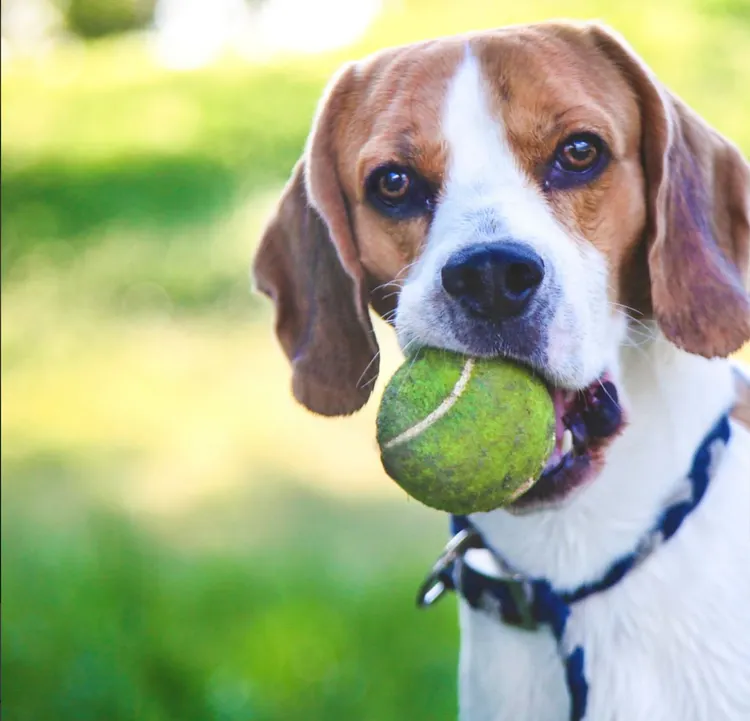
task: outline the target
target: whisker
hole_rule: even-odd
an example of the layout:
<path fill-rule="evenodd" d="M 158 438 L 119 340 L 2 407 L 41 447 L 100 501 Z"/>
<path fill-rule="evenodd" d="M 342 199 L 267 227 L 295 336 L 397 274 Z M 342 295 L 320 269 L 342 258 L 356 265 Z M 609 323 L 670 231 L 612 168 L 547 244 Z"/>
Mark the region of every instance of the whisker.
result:
<path fill-rule="evenodd" d="M 623 411 L 618 401 L 613 398 L 602 382 L 601 379 L 597 378 L 597 381 L 609 399 L 618 409 L 618 410 Z"/>
<path fill-rule="evenodd" d="M 389 298 L 400 294 L 400 289 L 387 294 L 382 297 L 382 300 L 385 300 Z"/>
<path fill-rule="evenodd" d="M 394 279 L 394 280 L 383 283 L 373 288 L 372 292 L 376 292 L 376 291 L 391 287 L 394 287 L 400 290 L 403 286 L 398 280 Z"/>
<path fill-rule="evenodd" d="M 378 349 L 363 371 L 356 385 L 358 387 L 367 387 L 365 386 L 361 386 L 362 381 L 365 376 L 372 365 L 376 362 L 380 355 L 380 349 Z"/>
<path fill-rule="evenodd" d="M 400 277 L 405 275 L 411 268 L 415 266 L 419 259 L 416 259 L 401 268 L 393 279 L 383 283 L 373 288 L 373 292 L 389 287 L 395 287 L 399 289 L 402 289 L 406 278 Z"/>
<path fill-rule="evenodd" d="M 401 268 L 397 274 L 396 277 L 397 278 L 402 274 L 406 273 L 410 269 L 415 266 L 419 259 L 415 259 L 415 260 Z"/>
<path fill-rule="evenodd" d="M 367 381 L 359 387 L 363 388 L 367 388 L 369 385 L 374 384 L 377 380 L 377 376 L 372 376 L 374 377 Z"/>
<path fill-rule="evenodd" d="M 389 287 L 393 287 L 402 288 L 405 278 L 400 277 L 406 273 L 417 263 L 417 259 L 401 268 L 393 279 L 376 286 L 373 290 L 373 292 Z"/>
<path fill-rule="evenodd" d="M 656 340 L 657 336 L 654 330 L 650 328 L 646 327 L 642 329 L 632 326 L 630 326 L 628 330 L 628 335 L 634 335 L 646 341 L 652 341 Z"/>
<path fill-rule="evenodd" d="M 630 306 L 615 302 L 611 303 L 617 307 L 630 312 L 635 313 L 641 316 L 644 316 L 644 313 Z"/>
<path fill-rule="evenodd" d="M 630 329 L 652 337 L 656 337 L 656 333 L 655 329 L 648 325 L 634 319 L 630 320 L 639 327 L 631 326 Z"/>
<path fill-rule="evenodd" d="M 628 331 L 634 333 L 650 338 L 655 338 L 656 336 L 654 329 L 646 325 L 642 325 L 639 327 L 635 326 L 629 326 Z"/>
<path fill-rule="evenodd" d="M 399 392 L 402 384 L 408 380 L 411 371 L 415 363 L 419 356 L 419 354 L 422 349 L 423 348 L 419 348 L 413 356 L 405 373 L 404 377 L 400 386 L 399 387 Z M 409 343 L 404 349 L 408 348 Z"/>
<path fill-rule="evenodd" d="M 407 380 L 412 367 L 418 358 L 421 348 L 419 348 L 412 358 L 402 381 L 402 384 Z M 408 341 L 402 349 L 402 353 L 408 358 L 407 352 L 412 345 L 417 342 L 417 338 L 413 338 L 409 341 Z M 400 385 L 399 388 L 400 391 Z"/>
<path fill-rule="evenodd" d="M 639 341 L 632 339 L 626 338 L 624 342 L 624 347 L 635 348 L 642 350 L 645 354 L 646 350 L 646 347 L 650 345 L 650 340 L 646 339 Z"/>
<path fill-rule="evenodd" d="M 646 338 L 639 342 L 636 339 L 626 336 L 623 342 L 623 347 L 630 349 L 638 353 L 653 366 L 656 365 L 655 359 L 648 353 L 645 347 L 651 344 L 652 340 L 651 338 Z"/>
<path fill-rule="evenodd" d="M 654 328 L 647 323 L 632 316 L 629 311 L 643 315 L 641 312 L 626 305 L 615 302 L 611 304 L 625 315 L 628 325 L 628 333 L 636 333 L 645 338 L 652 340 L 656 338 L 656 333 Z"/>
<path fill-rule="evenodd" d="M 417 340 L 416 338 L 412 338 L 411 340 L 407 342 L 405 346 L 401 349 L 403 354 L 406 356 L 407 353 L 406 353 L 410 346 L 412 346 Z"/>
<path fill-rule="evenodd" d="M 630 313 L 636 313 L 642 316 L 644 314 L 629 306 L 614 302 L 613 301 L 612 305 L 619 310 L 623 311 L 623 314 L 627 317 L 629 321 L 645 325 L 642 321 L 634 317 Z"/>

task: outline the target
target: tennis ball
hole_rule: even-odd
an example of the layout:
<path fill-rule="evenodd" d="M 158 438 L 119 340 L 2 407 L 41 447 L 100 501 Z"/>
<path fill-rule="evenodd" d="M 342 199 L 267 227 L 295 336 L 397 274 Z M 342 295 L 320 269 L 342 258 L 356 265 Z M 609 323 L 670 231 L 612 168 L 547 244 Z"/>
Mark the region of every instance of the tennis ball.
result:
<path fill-rule="evenodd" d="M 457 514 L 487 511 L 506 505 L 530 488 L 539 477 L 555 445 L 555 417 L 551 396 L 543 381 L 528 369 L 505 360 L 470 358 L 441 350 L 425 348 L 399 368 L 386 387 L 377 417 L 377 437 L 384 469 L 408 494 L 428 506 Z"/>

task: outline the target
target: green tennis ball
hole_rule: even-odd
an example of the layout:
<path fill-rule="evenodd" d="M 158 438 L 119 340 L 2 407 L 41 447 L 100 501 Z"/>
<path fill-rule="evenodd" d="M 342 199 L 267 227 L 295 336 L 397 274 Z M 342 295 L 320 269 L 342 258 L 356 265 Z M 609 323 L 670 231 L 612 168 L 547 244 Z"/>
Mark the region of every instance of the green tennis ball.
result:
<path fill-rule="evenodd" d="M 530 488 L 540 475 L 555 445 L 555 418 L 551 395 L 542 380 L 526 368 L 505 360 L 471 358 L 436 349 L 423 349 L 400 367 L 386 387 L 377 418 L 377 437 L 384 469 L 408 494 L 428 506 L 457 514 L 487 511 L 506 505 Z"/>

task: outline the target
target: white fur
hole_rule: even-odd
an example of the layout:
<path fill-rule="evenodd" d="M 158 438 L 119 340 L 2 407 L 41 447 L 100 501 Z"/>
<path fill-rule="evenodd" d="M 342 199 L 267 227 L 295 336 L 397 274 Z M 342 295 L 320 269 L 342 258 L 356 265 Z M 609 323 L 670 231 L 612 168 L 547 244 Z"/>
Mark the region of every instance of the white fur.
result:
<path fill-rule="evenodd" d="M 750 433 L 735 423 L 732 440 L 702 502 L 673 537 L 615 587 L 575 605 L 568 627 L 568 643 L 584 647 L 590 688 L 587 721 L 748 721 L 750 715 Z M 699 442 L 732 400 L 732 375 L 727 361 L 709 361 L 681 352 L 659 337 L 644 348 L 624 348 L 619 385 L 628 401 L 630 425 L 612 447 L 604 472 L 560 509 L 515 516 L 503 511 L 472 516 L 474 523 L 511 564 L 530 575 L 547 577 L 561 590 L 598 578 L 615 559 L 634 548 L 682 480 Z M 507 627 L 461 603 L 460 717 L 465 721 L 501 721 L 521 719 L 567 720 L 569 710 L 561 663 L 550 631 L 528 632 Z"/>
<path fill-rule="evenodd" d="M 554 294 L 555 315 L 551 323 L 550 345 L 555 351 L 546 372 L 561 386 L 574 388 L 586 385 L 599 375 L 611 359 L 604 356 L 601 338 L 624 330 L 618 314 L 613 317 L 607 311 L 607 272 L 605 260 L 589 243 L 574 239 L 556 220 L 536 182 L 521 171 L 509 146 L 501 119 L 490 113 L 487 95 L 478 60 L 467 51 L 452 80 L 445 99 L 442 128 L 447 144 L 449 158 L 442 198 L 431 226 L 424 251 L 409 273 L 400 296 L 396 318 L 396 327 L 402 347 L 414 341 L 420 345 L 436 345 L 461 352 L 467 352 L 441 317 L 439 306 L 444 297 L 439 272 L 451 254 L 468 245 L 505 239 L 524 242 L 533 248 L 551 270 L 537 293 Z"/>
<path fill-rule="evenodd" d="M 528 243 L 541 255 L 560 285 L 552 326 L 549 375 L 562 385 L 587 386 L 606 368 L 613 374 L 630 422 L 609 450 L 603 473 L 558 508 L 516 516 L 501 510 L 471 517 L 486 539 L 523 573 L 548 578 L 558 589 L 569 589 L 598 578 L 616 558 L 633 550 L 678 487 L 702 438 L 731 403 L 733 392 L 729 361 L 710 361 L 678 351 L 652 327 L 648 342 L 628 343 L 625 317 L 608 303 L 605 259 L 566 232 L 555 219 L 542 194 L 516 165 L 500 119 L 490 113 L 478 62 L 468 53 L 454 76 L 446 98 L 443 125 L 449 156 L 445 193 L 430 231 L 424 254 L 411 271 L 400 298 L 396 324 L 401 343 L 432 344 L 463 351 L 440 314 L 440 268 L 452 252 L 468 244 L 508 237 Z M 678 533 L 614 588 L 576 604 L 568 626 L 569 642 L 584 645 L 590 690 L 587 721 L 748 721 L 750 717 L 750 432 L 735 424 L 733 438 L 701 504 L 686 520 Z M 516 630 L 461 604 L 460 714 L 462 721 L 568 721 L 569 708 L 562 665 L 550 632 Z"/>

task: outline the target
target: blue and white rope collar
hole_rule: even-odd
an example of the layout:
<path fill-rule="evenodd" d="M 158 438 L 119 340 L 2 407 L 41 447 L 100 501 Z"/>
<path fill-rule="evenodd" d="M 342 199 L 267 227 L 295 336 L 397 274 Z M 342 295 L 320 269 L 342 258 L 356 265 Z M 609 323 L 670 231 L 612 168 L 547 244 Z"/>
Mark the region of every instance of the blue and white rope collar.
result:
<path fill-rule="evenodd" d="M 630 571 L 645 560 L 659 545 L 673 536 L 687 516 L 698 506 L 704 496 L 716 463 L 715 454 L 727 446 L 731 433 L 729 415 L 725 414 L 705 437 L 695 454 L 686 481 L 686 493 L 666 507 L 653 527 L 643 538 L 632 552 L 616 560 L 602 577 L 570 591 L 556 591 L 546 579 L 525 577 L 515 572 L 494 549 L 488 548 L 478 531 L 466 516 L 452 516 L 452 530 L 453 536 L 420 589 L 417 600 L 419 607 L 429 607 L 447 591 L 456 591 L 474 608 L 495 615 L 502 623 L 535 631 L 540 625 L 548 626 L 554 635 L 565 670 L 571 705 L 569 721 L 583 721 L 586 711 L 589 685 L 585 673 L 584 649 L 579 645 L 570 650 L 565 638 L 566 626 L 573 604 L 594 594 L 605 591 L 619 582 Z M 502 577 L 487 575 L 465 561 L 464 556 L 469 549 L 483 549 L 489 552 L 503 573 Z"/>

